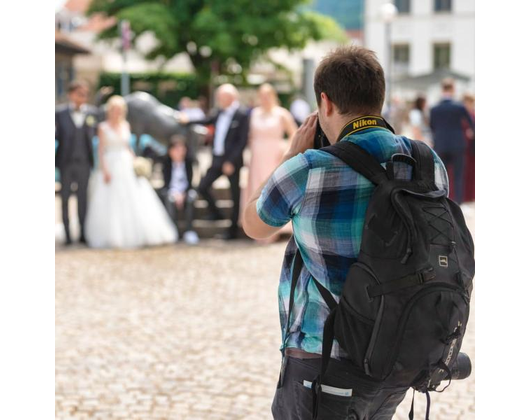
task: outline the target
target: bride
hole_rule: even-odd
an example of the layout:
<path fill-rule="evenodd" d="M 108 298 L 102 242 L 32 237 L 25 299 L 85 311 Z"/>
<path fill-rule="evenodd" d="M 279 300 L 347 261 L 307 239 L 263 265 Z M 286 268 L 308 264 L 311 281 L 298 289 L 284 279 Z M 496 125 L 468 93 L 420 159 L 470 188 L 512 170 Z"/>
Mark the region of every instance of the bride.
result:
<path fill-rule="evenodd" d="M 130 127 L 125 118 L 127 110 L 126 101 L 120 96 L 112 96 L 107 103 L 107 119 L 98 126 L 99 148 L 99 170 L 94 173 L 91 180 L 86 221 L 86 236 L 89 246 L 97 248 L 131 248 L 175 242 L 178 236 L 175 226 L 168 215 L 162 203 L 146 178 L 136 176 L 133 167 L 134 154 L 129 145 Z"/>

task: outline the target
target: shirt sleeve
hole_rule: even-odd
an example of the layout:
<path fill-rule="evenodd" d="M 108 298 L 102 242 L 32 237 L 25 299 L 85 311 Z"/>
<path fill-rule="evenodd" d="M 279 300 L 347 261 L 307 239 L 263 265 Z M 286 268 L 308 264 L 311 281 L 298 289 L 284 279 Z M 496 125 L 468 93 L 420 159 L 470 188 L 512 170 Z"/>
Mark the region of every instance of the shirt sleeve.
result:
<path fill-rule="evenodd" d="M 447 172 L 445 166 L 440 158 L 433 149 L 432 151 L 434 156 L 435 170 L 435 184 L 439 190 L 443 190 L 446 194 L 446 196 L 449 196 L 449 181 Z"/>
<path fill-rule="evenodd" d="M 304 197 L 310 165 L 307 159 L 302 153 L 285 162 L 274 172 L 262 191 L 256 205 L 257 213 L 264 223 L 276 227 L 281 227 L 290 221 L 298 212 Z"/>

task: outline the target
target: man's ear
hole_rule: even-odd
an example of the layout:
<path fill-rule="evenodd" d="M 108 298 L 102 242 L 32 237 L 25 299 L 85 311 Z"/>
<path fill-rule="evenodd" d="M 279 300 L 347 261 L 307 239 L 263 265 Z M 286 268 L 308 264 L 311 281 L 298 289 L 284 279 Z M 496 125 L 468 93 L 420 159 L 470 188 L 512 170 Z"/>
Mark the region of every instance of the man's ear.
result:
<path fill-rule="evenodd" d="M 324 92 L 321 92 L 321 99 L 323 106 L 322 108 L 326 116 L 329 116 L 333 113 L 334 105 L 329 98 Z"/>

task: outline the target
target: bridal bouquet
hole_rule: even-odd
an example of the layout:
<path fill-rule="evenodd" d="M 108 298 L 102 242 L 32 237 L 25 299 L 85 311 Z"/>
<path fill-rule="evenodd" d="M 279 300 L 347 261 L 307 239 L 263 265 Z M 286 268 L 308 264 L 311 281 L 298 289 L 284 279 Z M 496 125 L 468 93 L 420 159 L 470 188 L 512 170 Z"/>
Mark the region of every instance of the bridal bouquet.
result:
<path fill-rule="evenodd" d="M 150 178 L 150 177 L 152 173 L 152 164 L 150 160 L 143 157 L 135 157 L 133 162 L 134 170 L 137 176 L 140 177 Z"/>

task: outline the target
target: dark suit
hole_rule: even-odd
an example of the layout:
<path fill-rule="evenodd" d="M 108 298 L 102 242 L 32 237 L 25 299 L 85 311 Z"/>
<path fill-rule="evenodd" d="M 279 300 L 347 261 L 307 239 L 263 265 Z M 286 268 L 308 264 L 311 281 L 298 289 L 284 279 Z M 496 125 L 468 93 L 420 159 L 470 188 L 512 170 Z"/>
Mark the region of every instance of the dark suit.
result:
<path fill-rule="evenodd" d="M 162 165 L 162 171 L 164 182 L 163 188 L 168 190 L 170 186 L 172 174 L 172 161 L 169 156 L 165 156 Z M 186 174 L 188 182 L 188 186 L 187 191 L 188 191 L 192 188 L 193 168 L 192 159 L 186 158 L 184 162 L 185 166 Z"/>
<path fill-rule="evenodd" d="M 466 109 L 463 105 L 450 99 L 445 99 L 430 110 L 430 124 L 432 131 L 435 150 L 446 166 L 453 169 L 453 182 L 455 193 L 455 201 L 460 204 L 463 198 L 464 178 L 464 170 L 466 143 L 465 133 L 463 127 L 463 121 L 467 121 L 474 131 L 474 123 Z"/>
<path fill-rule="evenodd" d="M 162 171 L 164 182 L 164 187 L 158 192 L 173 222 L 177 225 L 177 214 L 178 210 L 170 196 L 169 192 L 173 171 L 173 162 L 169 156 L 165 156 L 163 162 Z M 186 227 L 184 232 L 192 229 L 193 218 L 194 214 L 194 204 L 197 194 L 193 189 L 192 183 L 193 175 L 193 163 L 192 159 L 187 157 L 184 162 L 186 177 L 188 184 L 186 189 L 185 210 Z"/>
<path fill-rule="evenodd" d="M 231 219 L 232 224 L 229 233 L 230 236 L 235 237 L 237 233 L 240 205 L 240 189 L 239 185 L 240 171 L 243 165 L 243 152 L 247 144 L 249 128 L 249 114 L 246 108 L 240 106 L 234 113 L 225 137 L 224 146 L 224 154 L 216 156 L 215 153 L 212 157 L 212 165 L 202 179 L 198 188 L 199 193 L 207 200 L 210 210 L 216 218 L 222 218 L 221 214 L 211 193 L 210 189 L 215 180 L 219 178 L 223 174 L 222 169 L 224 162 L 230 162 L 235 168 L 233 175 L 228 176 L 233 204 Z M 200 121 L 192 121 L 192 123 L 207 125 L 214 124 L 217 130 L 218 119 L 222 112 L 227 112 L 220 110 L 216 110 L 212 115 L 205 119 Z"/>
<path fill-rule="evenodd" d="M 87 204 L 87 193 L 89 176 L 94 163 L 92 140 L 96 134 L 97 112 L 94 107 L 86 106 L 84 120 L 82 126 L 78 128 L 75 124 L 71 114 L 72 110 L 69 105 L 63 105 L 56 108 L 55 119 L 55 137 L 58 142 L 55 160 L 55 166 L 59 168 L 61 181 L 61 194 L 63 222 L 68 242 L 70 239 L 68 203 L 71 192 L 71 183 L 77 183 L 78 214 L 81 231 L 81 237 L 84 238 L 84 226 Z"/>

